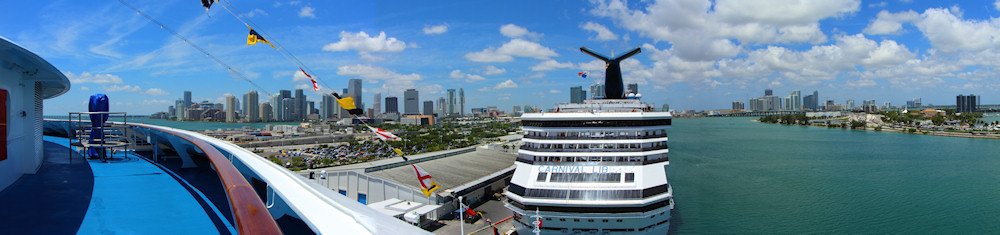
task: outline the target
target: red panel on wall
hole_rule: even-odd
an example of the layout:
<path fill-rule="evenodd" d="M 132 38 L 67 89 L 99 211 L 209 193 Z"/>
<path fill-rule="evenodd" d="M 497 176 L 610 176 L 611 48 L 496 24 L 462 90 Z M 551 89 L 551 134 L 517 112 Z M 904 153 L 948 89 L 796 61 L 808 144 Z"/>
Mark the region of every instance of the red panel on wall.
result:
<path fill-rule="evenodd" d="M 8 100 L 8 94 L 7 90 L 0 89 L 0 161 L 6 160 L 8 156 L 7 147 L 7 136 L 8 130 L 7 126 L 8 120 L 7 116 L 8 112 L 7 102 Z"/>

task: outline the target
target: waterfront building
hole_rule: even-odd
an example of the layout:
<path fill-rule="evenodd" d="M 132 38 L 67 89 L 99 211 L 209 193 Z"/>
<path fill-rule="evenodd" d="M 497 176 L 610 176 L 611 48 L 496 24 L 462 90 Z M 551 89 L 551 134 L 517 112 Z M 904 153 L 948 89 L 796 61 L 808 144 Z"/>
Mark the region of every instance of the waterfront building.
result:
<path fill-rule="evenodd" d="M 639 93 L 638 88 L 638 84 L 636 83 L 629 83 L 631 84 L 627 84 L 627 88 L 626 93 L 638 94 Z"/>
<path fill-rule="evenodd" d="M 586 94 L 584 90 L 583 92 L 582 86 L 575 86 L 570 88 L 570 103 L 583 103 L 584 100 L 586 100 Z"/>
<path fill-rule="evenodd" d="M 225 106 L 225 122 L 236 122 L 236 99 L 234 95 L 227 95 L 225 98 L 226 103 Z"/>
<path fill-rule="evenodd" d="M 293 112 L 295 104 L 295 99 L 293 98 L 285 98 L 281 100 L 282 104 L 281 111 L 283 117 L 286 118 L 281 121 L 295 121 L 295 119 L 290 119 L 290 117 L 294 117 L 292 112 Z"/>
<path fill-rule="evenodd" d="M 455 89 L 447 89 L 447 115 L 451 115 L 456 113 L 456 98 Z"/>
<path fill-rule="evenodd" d="M 260 120 L 258 95 L 257 91 L 250 91 L 244 95 L 244 100 L 243 104 L 245 112 L 246 121 L 251 122 L 259 122 Z"/>
<path fill-rule="evenodd" d="M 956 112 L 964 113 L 965 112 L 975 112 L 978 110 L 978 106 L 980 97 L 973 94 L 966 96 L 960 94 L 956 98 Z"/>
<path fill-rule="evenodd" d="M 921 100 L 921 98 L 914 98 L 914 99 L 907 101 L 906 102 L 906 107 L 909 108 L 918 108 L 922 107 Z"/>
<path fill-rule="evenodd" d="M 819 105 L 818 101 L 819 97 L 818 95 L 818 91 L 814 91 L 813 94 L 805 96 L 803 99 L 803 108 L 811 111 L 818 111 L 819 109 Z"/>
<path fill-rule="evenodd" d="M 845 102 L 847 110 L 854 110 L 855 106 L 855 101 L 853 99 L 849 99 Z"/>
<path fill-rule="evenodd" d="M 404 93 L 404 110 L 403 114 L 408 115 L 420 115 L 419 106 L 419 92 L 415 89 L 407 89 Z"/>
<path fill-rule="evenodd" d="M 745 107 L 744 103 L 739 101 L 735 101 L 733 102 L 732 103 L 732 108 L 734 111 L 737 110 L 743 110 Z"/>
<path fill-rule="evenodd" d="M 429 100 L 423 102 L 423 115 L 434 115 L 433 101 Z"/>
<path fill-rule="evenodd" d="M 336 103 L 335 98 L 330 94 L 324 94 L 321 96 L 320 109 L 320 118 L 323 120 L 330 120 L 330 118 L 334 116 L 332 111 L 335 111 L 332 106 L 332 103 Z"/>
<path fill-rule="evenodd" d="M 184 113 L 186 109 L 185 102 L 183 99 L 179 99 L 175 101 L 175 103 L 174 118 L 179 121 L 181 121 L 185 119 Z"/>
<path fill-rule="evenodd" d="M 459 93 L 458 113 L 460 116 L 464 116 L 465 104 L 464 88 L 459 88 Z"/>
<path fill-rule="evenodd" d="M 802 104 L 801 91 L 799 90 L 794 90 L 790 93 L 789 98 L 790 103 L 788 106 L 791 108 L 789 110 L 797 111 L 801 111 L 802 109 Z"/>
<path fill-rule="evenodd" d="M 271 103 L 267 102 L 265 102 L 260 104 L 260 121 L 265 122 L 271 122 L 273 116 Z"/>
<path fill-rule="evenodd" d="M 183 106 L 179 106 L 179 107 L 183 107 L 181 111 L 184 114 L 181 116 L 185 117 L 184 120 L 189 120 L 186 118 L 190 115 L 187 114 L 187 110 L 190 109 L 191 105 L 193 104 L 192 97 L 192 92 L 190 91 L 184 91 L 184 97 L 183 95 L 184 104 Z"/>
<path fill-rule="evenodd" d="M 284 121 L 283 115 L 281 111 L 282 109 L 283 111 L 282 104 L 282 97 L 279 92 L 279 94 L 272 95 L 271 100 L 272 112 L 272 116 L 271 120 L 274 121 L 279 122 Z"/>
<path fill-rule="evenodd" d="M 385 98 L 385 109 L 386 113 L 393 113 L 398 114 L 398 101 L 397 97 L 393 96 L 389 96 Z"/>
<path fill-rule="evenodd" d="M 307 101 L 306 104 L 307 109 L 306 107 L 307 113 L 306 111 L 307 116 L 313 114 L 318 114 L 318 112 L 315 108 L 315 102 L 313 101 Z"/>
<path fill-rule="evenodd" d="M 592 84 L 590 88 L 591 89 L 591 93 L 592 99 L 603 99 L 605 96 L 605 89 L 603 84 Z"/>
<path fill-rule="evenodd" d="M 304 120 L 307 115 L 309 111 L 306 106 L 306 97 L 304 93 L 303 89 L 295 89 L 294 105 L 295 103 L 293 111 L 294 121 L 299 121 Z"/>
<path fill-rule="evenodd" d="M 173 118 L 175 114 L 175 106 L 171 106 L 173 105 L 169 106 L 168 105 L 168 109 L 165 117 L 164 117 L 165 119 L 169 118 Z"/>
<path fill-rule="evenodd" d="M 516 117 L 519 116 L 523 113 L 521 107 L 522 106 L 514 105 L 512 108 L 512 115 Z"/>

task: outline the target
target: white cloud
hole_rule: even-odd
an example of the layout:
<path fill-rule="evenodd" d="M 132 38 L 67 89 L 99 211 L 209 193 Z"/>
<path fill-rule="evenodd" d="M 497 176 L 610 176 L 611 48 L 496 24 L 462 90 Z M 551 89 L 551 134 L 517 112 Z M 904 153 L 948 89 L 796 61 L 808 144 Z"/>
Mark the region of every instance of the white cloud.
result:
<path fill-rule="evenodd" d="M 294 82 L 309 81 L 310 79 L 306 74 L 299 70 L 293 71 L 292 80 Z"/>
<path fill-rule="evenodd" d="M 108 92 L 126 91 L 127 92 L 138 92 L 142 90 L 139 86 L 125 85 L 110 85 L 112 86 L 108 86 L 104 87 L 104 90 Z"/>
<path fill-rule="evenodd" d="M 714 4 L 708 0 L 669 0 L 649 1 L 644 4 L 627 4 L 621 0 L 595 0 L 598 6 L 589 12 L 595 15 L 611 18 L 622 28 L 637 32 L 641 35 L 657 41 L 668 41 L 673 45 L 675 55 L 689 61 L 694 60 L 705 61 L 733 57 L 740 52 L 743 44 L 801 43 L 806 42 L 815 44 L 824 42 L 828 39 L 819 27 L 819 20 L 850 14 L 859 10 L 860 0 L 803 1 L 791 0 L 769 1 L 718 1 Z M 637 6 L 631 10 L 629 6 Z"/>
<path fill-rule="evenodd" d="M 88 72 L 84 72 L 78 75 L 71 72 L 65 72 L 64 75 L 68 77 L 71 83 L 78 84 L 86 83 L 101 84 L 119 84 L 124 82 L 119 76 L 110 74 L 93 74 Z"/>
<path fill-rule="evenodd" d="M 374 80 L 378 80 L 382 85 L 381 89 L 387 91 L 401 91 L 412 88 L 416 88 L 423 91 L 424 90 L 433 89 L 433 85 L 419 83 L 417 82 L 423 80 L 423 76 L 415 73 L 407 74 L 401 74 L 389 69 L 375 66 L 359 64 L 353 65 L 346 65 L 338 67 L 337 75 L 346 76 L 357 76 L 369 81 L 370 83 Z"/>
<path fill-rule="evenodd" d="M 1000 10 L 1000 0 L 997 0 L 996 2 L 995 0 L 993 4 L 995 9 Z"/>
<path fill-rule="evenodd" d="M 303 6 L 299 12 L 298 15 L 300 18 L 316 18 L 315 13 L 314 15 L 315 8 L 314 8 L 307 6 Z"/>
<path fill-rule="evenodd" d="M 498 84 L 493 88 L 497 89 L 507 89 L 516 88 L 519 86 L 516 83 L 509 79 L 505 81 Z"/>
<path fill-rule="evenodd" d="M 84 91 L 88 91 L 92 90 L 90 88 L 85 86 L 81 86 L 80 89 L 80 90 Z"/>
<path fill-rule="evenodd" d="M 173 105 L 174 103 L 174 102 L 166 100 L 157 99 L 153 99 L 151 100 L 143 100 L 141 103 L 144 105 Z"/>
<path fill-rule="evenodd" d="M 548 92 L 550 93 L 557 94 L 562 92 L 559 90 L 552 89 Z"/>
<path fill-rule="evenodd" d="M 170 93 L 165 91 L 165 90 L 158 88 L 150 88 L 144 92 L 142 93 L 149 95 L 156 96 L 165 95 L 169 95 Z"/>
<path fill-rule="evenodd" d="M 901 32 L 902 28 L 902 23 L 911 22 L 919 19 L 921 15 L 911 10 L 898 13 L 890 13 L 884 10 L 879 12 L 875 20 L 863 30 L 864 33 L 873 35 L 896 34 Z"/>
<path fill-rule="evenodd" d="M 498 68 L 492 65 L 488 65 L 483 68 L 484 70 L 483 74 L 488 75 L 497 75 L 502 74 L 506 72 L 506 69 Z"/>
<path fill-rule="evenodd" d="M 437 34 L 442 34 L 448 31 L 448 24 L 444 24 L 440 25 L 436 25 L 434 26 L 427 25 L 423 28 L 423 32 L 426 34 L 430 35 Z"/>
<path fill-rule="evenodd" d="M 322 50 L 327 51 L 342 51 L 355 50 L 361 52 L 398 52 L 403 51 L 406 47 L 406 43 L 393 37 L 387 37 L 385 32 L 380 32 L 378 36 L 371 37 L 363 31 L 357 33 L 353 33 L 342 31 L 340 34 L 340 41 L 328 44 L 323 47 Z"/>
<path fill-rule="evenodd" d="M 876 86 L 877 84 L 874 80 L 868 79 L 857 79 L 859 80 L 855 80 L 847 81 L 846 85 L 853 87 L 869 87 Z"/>
<path fill-rule="evenodd" d="M 591 37 L 592 40 L 603 41 L 608 41 L 617 40 L 618 36 L 602 25 L 594 22 L 588 22 L 585 24 L 580 25 L 581 28 L 590 31 L 597 33 L 596 37 Z"/>
<path fill-rule="evenodd" d="M 532 72 L 533 71 L 548 71 L 552 70 L 561 69 L 574 68 L 574 66 L 572 62 L 561 63 L 557 61 L 550 59 L 549 59 L 531 67 Z"/>
<path fill-rule="evenodd" d="M 459 79 L 465 79 L 466 82 L 472 82 L 485 80 L 485 78 L 479 75 L 470 74 L 464 73 L 459 70 L 453 70 L 449 75 L 450 78 Z"/>
<path fill-rule="evenodd" d="M 268 13 L 261 9 L 257 8 L 255 8 L 247 13 L 246 16 L 250 18 L 254 17 L 258 15 L 264 16 L 268 16 Z"/>
<path fill-rule="evenodd" d="M 526 37 L 535 38 L 543 36 L 538 33 L 528 31 L 526 28 L 522 27 L 512 24 L 508 24 L 501 26 L 500 30 L 501 34 L 507 37 L 514 38 L 521 38 Z"/>
<path fill-rule="evenodd" d="M 517 38 L 503 44 L 500 48 L 495 48 L 491 47 L 478 52 L 471 52 L 466 54 L 465 58 L 471 61 L 482 62 L 507 62 L 512 61 L 514 56 L 521 57 L 526 57 L 538 59 L 546 59 L 550 57 L 558 56 L 558 54 L 553 50 L 534 42 L 529 41 Z"/>

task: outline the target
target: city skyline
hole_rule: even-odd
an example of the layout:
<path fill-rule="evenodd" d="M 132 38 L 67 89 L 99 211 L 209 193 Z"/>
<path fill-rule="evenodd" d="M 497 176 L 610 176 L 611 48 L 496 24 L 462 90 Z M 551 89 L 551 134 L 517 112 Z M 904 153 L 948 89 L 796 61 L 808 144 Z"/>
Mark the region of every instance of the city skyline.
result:
<path fill-rule="evenodd" d="M 372 101 L 374 93 L 402 98 L 404 89 L 416 88 L 426 97 L 442 97 L 450 87 L 470 88 L 464 113 L 476 107 L 526 105 L 546 107 L 566 101 L 566 87 L 581 86 L 585 89 L 603 77 L 603 64 L 578 51 L 582 45 L 601 51 L 624 51 L 638 46 L 644 51 L 622 63 L 624 82 L 642 85 L 643 100 L 657 105 L 668 104 L 679 110 L 711 110 L 750 97 L 765 89 L 825 90 L 835 100 L 866 96 L 899 104 L 920 96 L 924 103 L 944 104 L 953 102 L 954 94 L 990 94 L 1000 90 L 994 56 L 1000 56 L 1000 41 L 991 40 L 1000 34 L 1000 26 L 990 23 L 999 19 L 1000 5 L 996 2 L 921 2 L 901 1 L 865 2 L 850 0 L 799 2 L 693 1 L 683 4 L 670 0 L 632 2 L 608 1 L 554 2 L 465 2 L 447 5 L 390 1 L 340 6 L 335 3 L 316 1 L 248 1 L 234 4 L 267 33 L 310 68 L 325 93 L 338 90 L 352 78 L 364 84 L 359 100 Z M 107 93 L 115 110 L 147 115 L 176 104 L 174 97 L 186 90 L 199 94 L 191 99 L 223 103 L 227 95 L 238 96 L 256 88 L 237 78 L 215 62 L 117 2 L 11 2 L 0 23 L 0 34 L 51 62 L 71 79 L 73 86 L 67 95 L 46 101 L 45 112 L 58 113 L 82 110 L 80 102 L 93 93 Z M 206 11 L 197 4 L 184 1 L 129 1 L 260 85 L 261 99 L 280 90 L 306 89 L 311 102 L 319 102 L 321 95 L 310 90 L 309 79 L 267 45 L 245 46 L 246 28 L 221 7 Z M 468 9 L 514 9 L 527 4 L 534 7 L 511 13 L 473 11 Z M 1000 103 L 1000 97 L 983 96 L 982 104 Z M 587 71 L 587 79 L 576 75 Z"/>

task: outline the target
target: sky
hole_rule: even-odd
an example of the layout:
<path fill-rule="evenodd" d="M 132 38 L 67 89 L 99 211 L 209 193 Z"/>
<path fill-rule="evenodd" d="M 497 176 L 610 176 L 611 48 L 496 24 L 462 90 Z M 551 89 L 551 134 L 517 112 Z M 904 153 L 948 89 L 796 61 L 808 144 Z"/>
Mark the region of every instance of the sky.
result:
<path fill-rule="evenodd" d="M 580 52 L 581 45 L 610 55 L 638 47 L 643 51 L 621 63 L 625 83 L 638 83 L 644 101 L 678 110 L 728 109 L 732 103 L 763 95 L 765 89 L 773 89 L 776 96 L 787 96 L 792 90 L 818 91 L 822 100 L 874 100 L 900 105 L 914 98 L 922 98 L 923 104 L 953 105 L 957 94 L 978 94 L 984 104 L 1000 103 L 997 67 L 1000 63 L 1000 1 L 935 1 L 901 0 L 873 1 L 833 0 L 802 1 L 792 0 L 658 0 L 636 1 L 613 0 L 489 1 L 283 1 L 229 0 L 205 10 L 197 0 L 124 0 L 174 30 L 260 86 L 261 90 L 118 1 L 56 1 L 6 1 L 0 12 L 0 35 L 38 54 L 63 72 L 73 82 L 70 92 L 45 102 L 47 115 L 85 111 L 89 95 L 102 92 L 110 97 L 112 110 L 142 115 L 165 110 L 187 90 L 193 91 L 195 101 L 223 102 L 228 93 L 240 97 L 252 89 L 264 94 L 303 88 L 310 100 L 319 101 L 319 95 L 291 58 L 265 44 L 247 45 L 248 28 L 234 14 L 248 18 L 267 39 L 285 49 L 319 80 L 324 92 L 341 91 L 353 77 L 364 80 L 363 102 L 371 107 L 374 93 L 401 97 L 404 89 L 417 88 L 422 102 L 445 96 L 445 89 L 465 89 L 467 110 L 494 105 L 509 112 L 513 105 L 549 107 L 569 101 L 570 86 L 587 87 L 603 79 L 604 63 Z M 589 72 L 587 79 L 577 76 L 578 72 Z"/>

